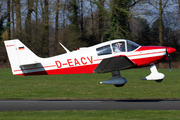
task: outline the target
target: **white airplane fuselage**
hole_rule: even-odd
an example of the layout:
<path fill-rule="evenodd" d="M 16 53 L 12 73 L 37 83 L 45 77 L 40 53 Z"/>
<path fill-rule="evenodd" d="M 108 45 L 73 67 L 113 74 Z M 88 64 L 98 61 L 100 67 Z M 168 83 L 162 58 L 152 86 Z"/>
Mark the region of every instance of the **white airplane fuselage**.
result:
<path fill-rule="evenodd" d="M 103 59 L 110 58 L 118 57 L 122 56 L 126 56 L 134 65 L 123 68 L 124 69 L 139 67 L 150 65 L 167 60 L 167 53 L 170 54 L 176 51 L 174 50 L 176 49 L 169 47 L 167 48 L 163 46 L 140 46 L 137 44 L 131 41 L 122 39 L 117 39 L 119 40 L 115 40 L 109 41 L 92 46 L 91 47 L 81 48 L 77 50 L 52 57 L 46 58 L 42 58 L 35 56 L 32 54 L 32 57 L 28 57 L 28 53 L 26 53 L 26 49 L 28 49 L 26 46 L 20 43 L 15 43 L 18 41 L 12 42 L 13 41 L 6 42 L 5 40 L 5 45 L 8 52 L 9 47 L 10 49 L 14 46 L 17 52 L 15 53 L 19 56 L 18 60 L 19 62 L 16 66 L 12 64 L 11 65 L 13 74 L 16 75 L 21 75 L 25 76 L 30 75 L 47 75 L 68 74 L 79 74 L 88 73 L 92 73 L 96 72 L 94 71 Z M 121 52 L 116 53 L 114 49 L 115 43 L 117 43 L 120 42 L 124 44 L 124 50 Z M 21 45 L 24 49 L 23 50 L 19 49 Z M 13 58 L 12 60 L 9 56 L 11 62 L 13 63 Z M 23 56 L 21 60 L 21 56 L 21 52 Z M 15 55 L 12 57 L 16 57 Z M 103 52 L 104 49 L 104 54 Z M 122 64 L 124 63 L 119 63 Z"/>

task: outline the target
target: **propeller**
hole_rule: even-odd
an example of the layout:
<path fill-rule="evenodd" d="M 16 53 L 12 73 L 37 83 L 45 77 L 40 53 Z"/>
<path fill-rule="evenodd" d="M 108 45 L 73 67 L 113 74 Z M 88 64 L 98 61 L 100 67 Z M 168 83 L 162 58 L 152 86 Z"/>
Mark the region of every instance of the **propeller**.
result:
<path fill-rule="evenodd" d="M 171 47 L 169 47 L 169 39 L 170 27 L 169 29 L 168 38 L 166 42 L 166 47 L 167 45 L 166 49 L 166 53 L 168 57 L 169 65 L 170 71 L 171 73 L 171 61 L 170 54 L 176 51 L 176 49 Z"/>
<path fill-rule="evenodd" d="M 168 53 L 168 58 L 170 71 L 171 73 L 171 59 L 169 54 Z M 166 50 L 167 50 L 167 49 L 166 48 Z"/>
<path fill-rule="evenodd" d="M 169 37 L 170 29 L 169 29 L 167 42 L 166 44 L 168 47 L 166 47 L 166 53 L 168 57 L 169 65 L 170 71 L 171 73 L 171 61 L 170 54 L 168 54 L 169 40 Z"/>
<path fill-rule="evenodd" d="M 168 37 L 168 38 L 166 42 L 166 53 L 168 57 L 169 65 L 170 71 L 171 73 L 171 60 L 169 52 L 168 54 L 169 41 L 169 36 L 170 30 L 169 28 Z"/>

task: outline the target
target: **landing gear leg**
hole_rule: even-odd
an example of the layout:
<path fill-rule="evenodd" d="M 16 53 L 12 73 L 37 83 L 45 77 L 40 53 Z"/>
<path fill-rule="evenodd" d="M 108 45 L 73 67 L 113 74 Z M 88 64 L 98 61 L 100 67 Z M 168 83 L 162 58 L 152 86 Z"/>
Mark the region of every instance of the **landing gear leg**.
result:
<path fill-rule="evenodd" d="M 113 77 L 117 77 L 115 76 L 121 77 L 120 71 L 113 71 L 111 72 L 112 76 Z M 125 83 L 123 84 L 114 84 L 115 87 L 122 87 L 126 84 Z"/>
<path fill-rule="evenodd" d="M 162 73 L 160 73 L 158 72 L 156 67 L 154 63 L 151 67 L 150 65 L 150 68 L 151 74 L 141 79 L 142 80 L 155 80 L 157 82 L 162 82 L 163 78 L 164 80 L 165 75 Z"/>

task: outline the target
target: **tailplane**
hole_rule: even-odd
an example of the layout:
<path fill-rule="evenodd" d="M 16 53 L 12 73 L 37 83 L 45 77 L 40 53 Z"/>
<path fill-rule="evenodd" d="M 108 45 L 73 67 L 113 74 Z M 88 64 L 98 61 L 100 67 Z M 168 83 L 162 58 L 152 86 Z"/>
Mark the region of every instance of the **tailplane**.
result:
<path fill-rule="evenodd" d="M 4 41 L 6 49 L 10 63 L 12 70 L 13 74 L 17 74 L 18 69 L 20 71 L 21 71 L 21 67 L 28 65 L 37 64 L 38 62 L 39 57 L 35 55 L 32 51 L 23 44 L 20 40 L 16 39 L 14 40 L 10 40 Z"/>

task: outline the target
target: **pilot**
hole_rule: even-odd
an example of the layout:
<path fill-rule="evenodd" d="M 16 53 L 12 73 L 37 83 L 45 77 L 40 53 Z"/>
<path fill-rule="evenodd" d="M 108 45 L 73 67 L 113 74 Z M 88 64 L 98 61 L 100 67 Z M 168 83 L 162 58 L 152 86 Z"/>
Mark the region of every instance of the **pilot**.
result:
<path fill-rule="evenodd" d="M 115 48 L 114 52 L 117 53 L 122 51 L 122 47 L 121 49 L 122 43 L 117 43 L 115 44 Z"/>

